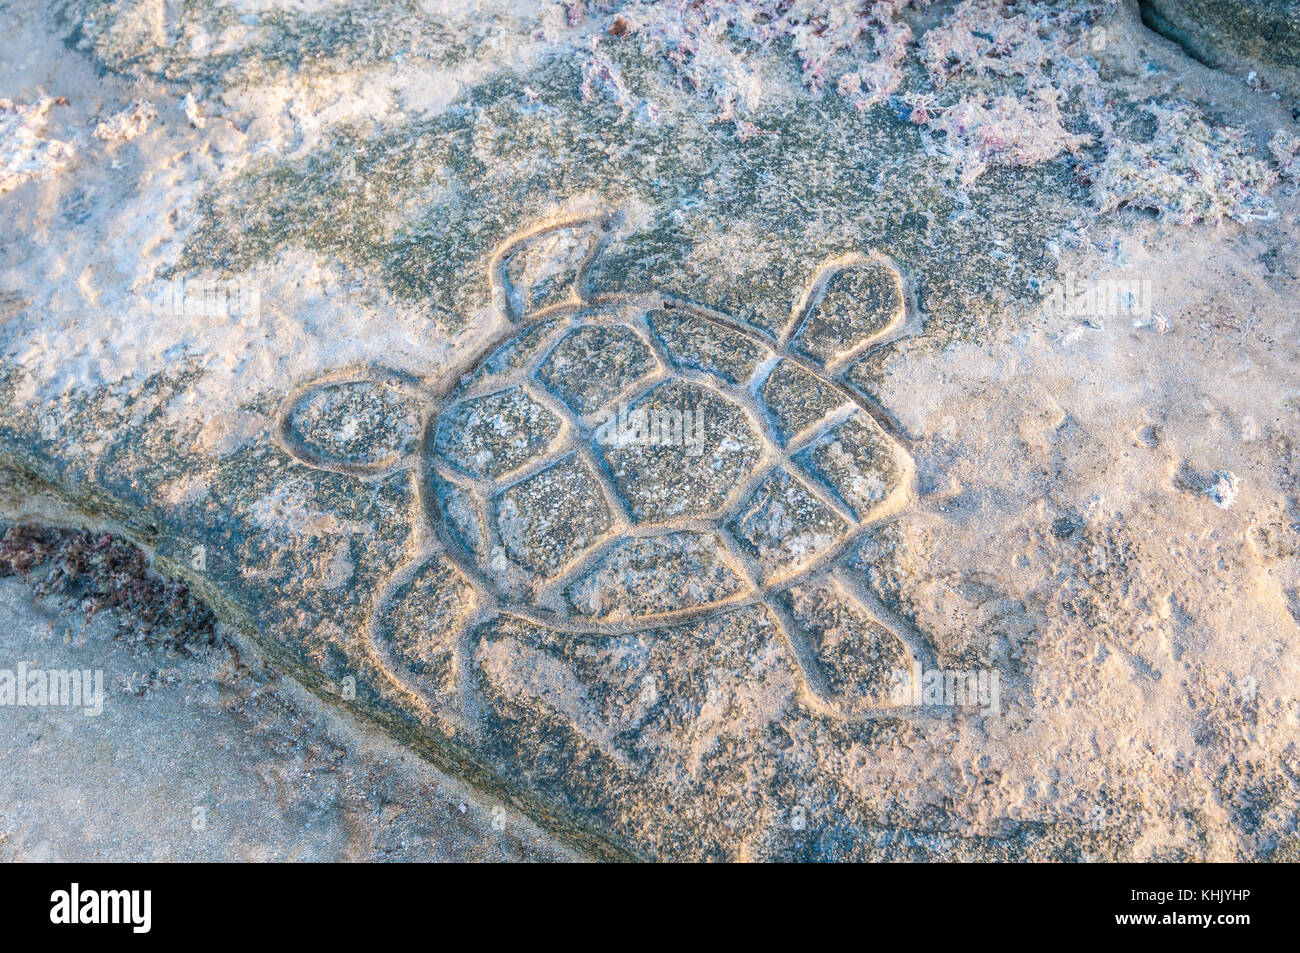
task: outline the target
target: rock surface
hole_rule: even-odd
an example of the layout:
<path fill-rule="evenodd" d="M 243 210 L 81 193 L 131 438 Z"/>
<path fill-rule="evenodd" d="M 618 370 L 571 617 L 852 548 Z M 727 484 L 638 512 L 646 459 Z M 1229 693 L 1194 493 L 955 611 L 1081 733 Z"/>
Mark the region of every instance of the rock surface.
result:
<path fill-rule="evenodd" d="M 129 577 L 130 549 L 110 537 L 72 532 L 22 533 L 10 530 L 1 544 L 0 573 L 21 567 L 21 575 L 0 577 L 0 611 L 7 622 L 0 644 L 5 669 L 25 660 L 31 668 L 97 673 L 104 693 L 99 705 L 5 708 L 0 726 L 7 768 L 0 782 L 0 857 L 7 862 L 294 861 L 565 861 L 573 857 L 510 807 L 489 800 L 352 722 L 339 711 L 269 670 L 246 642 L 236 648 L 225 631 L 214 634 L 202 618 L 148 628 L 152 599 L 147 596 L 116 602 L 108 576 Z"/>
<path fill-rule="evenodd" d="M 1300 4 L 1295 0 L 1142 0 L 1143 20 L 1152 28 L 1183 46 L 1190 55 L 1213 67 L 1256 67 L 1275 86 L 1287 88 L 1293 98 L 1300 90 Z"/>
<path fill-rule="evenodd" d="M 0 253 L 0 455 L 21 502 L 49 498 L 144 545 L 281 671 L 319 694 L 352 678 L 354 711 L 395 742 L 524 812 L 554 836 L 588 856 L 696 859 L 1206 859 L 1297 856 L 1300 568 L 1295 487 L 1297 212 L 1289 104 L 1207 70 L 1143 27 L 1133 4 L 892 3 L 808 22 L 796 8 L 764 21 L 747 2 L 632 4 L 196 4 L 144 8 L 110 1 L 15 5 L 16 28 L 0 41 L 0 93 L 19 103 L 68 100 L 22 120 L 22 139 L 73 144 L 0 195 L 6 242 Z M 158 112 L 116 139 L 91 132 L 143 100 Z M 1189 493 L 1185 474 L 1231 474 L 1226 490 Z"/>

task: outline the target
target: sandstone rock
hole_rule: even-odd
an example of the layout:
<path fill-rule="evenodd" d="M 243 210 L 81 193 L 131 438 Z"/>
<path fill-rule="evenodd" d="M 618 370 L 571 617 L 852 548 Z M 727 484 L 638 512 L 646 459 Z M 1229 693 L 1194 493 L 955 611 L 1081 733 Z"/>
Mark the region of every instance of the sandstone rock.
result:
<path fill-rule="evenodd" d="M 1216 68 L 1230 67 L 1243 71 L 1253 68 L 1271 85 L 1288 89 L 1293 96 L 1300 86 L 1300 4 L 1293 0 L 1144 0 L 1141 4 L 1143 19 L 1151 28 L 1177 43 L 1198 60 Z"/>
<path fill-rule="evenodd" d="M 613 9 L 518 3 L 189 6 L 177 21 L 116 1 L 25 7 L 21 31 L 0 39 L 6 97 L 33 104 L 47 88 L 68 97 L 48 144 L 144 100 L 160 115 L 138 136 L 108 142 L 90 135 L 0 196 L 0 451 L 12 510 L 49 507 L 128 533 L 286 675 L 319 693 L 353 679 L 352 711 L 397 743 L 522 810 L 583 854 L 669 859 L 1151 859 L 1285 856 L 1295 824 L 1295 560 L 1261 559 L 1246 530 L 1252 519 L 1289 527 L 1293 488 L 1295 206 L 1278 159 L 1253 149 L 1290 126 L 1283 104 L 1206 111 L 1203 71 L 1109 4 L 873 4 L 810 47 L 809 7 L 794 4 L 760 36 L 749 3 L 659 3 L 612 31 Z M 1147 279 L 1171 332 L 1159 336 L 1048 291 L 1075 276 L 1091 289 Z M 1169 487 L 1181 461 L 1242 476 L 1230 510 Z M 1251 441 L 1237 439 L 1243 416 L 1259 422 Z"/>

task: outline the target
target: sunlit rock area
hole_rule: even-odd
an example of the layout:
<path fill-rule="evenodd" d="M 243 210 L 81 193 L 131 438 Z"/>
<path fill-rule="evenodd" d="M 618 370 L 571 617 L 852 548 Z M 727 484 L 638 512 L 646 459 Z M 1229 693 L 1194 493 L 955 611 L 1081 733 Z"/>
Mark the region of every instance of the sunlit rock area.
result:
<path fill-rule="evenodd" d="M 12 0 L 0 14 L 0 703 L 0 735 L 13 755 L 0 782 L 0 858 L 116 860 L 1298 860 L 1300 790 L 1300 287 L 1300 13 L 1294 0 L 661 0 L 657 2 L 513 0 Z"/>

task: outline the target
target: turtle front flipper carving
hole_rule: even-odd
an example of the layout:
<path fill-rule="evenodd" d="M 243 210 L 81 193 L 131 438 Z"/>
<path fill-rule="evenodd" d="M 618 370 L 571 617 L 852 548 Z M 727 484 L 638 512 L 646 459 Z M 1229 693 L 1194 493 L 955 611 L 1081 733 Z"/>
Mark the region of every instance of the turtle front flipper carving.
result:
<path fill-rule="evenodd" d="M 806 704 L 824 714 L 853 720 L 897 712 L 898 676 L 933 664 L 925 640 L 891 615 L 842 566 L 867 528 L 897 513 L 913 496 L 914 467 L 910 456 L 872 403 L 842 380 L 855 359 L 900 331 L 907 302 L 898 270 L 883 256 L 848 255 L 823 264 L 798 300 L 778 337 L 698 304 L 656 293 L 592 295 L 585 286 L 585 270 L 600 250 L 607 219 L 582 217 L 543 224 L 503 243 L 488 270 L 503 326 L 443 394 L 425 393 L 423 440 L 413 457 L 388 454 L 389 465 L 410 465 L 417 497 L 412 557 L 375 605 L 375 614 L 405 621 L 371 625 L 372 649 L 397 681 L 414 692 L 470 691 L 461 634 L 498 613 L 581 638 L 640 633 L 747 607 L 764 606 L 783 630 Z M 367 474 L 305 451 L 284 422 L 280 440 L 300 461 Z M 451 572 L 440 586 L 473 590 L 473 599 L 438 600 L 421 580 Z M 393 601 L 427 601 L 427 632 Z"/>

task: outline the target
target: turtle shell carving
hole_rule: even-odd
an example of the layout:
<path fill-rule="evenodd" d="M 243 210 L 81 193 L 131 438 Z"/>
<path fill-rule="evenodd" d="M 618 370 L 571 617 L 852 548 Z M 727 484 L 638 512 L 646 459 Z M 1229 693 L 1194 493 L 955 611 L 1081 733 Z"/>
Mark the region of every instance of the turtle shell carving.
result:
<path fill-rule="evenodd" d="M 438 668 L 447 687 L 466 677 L 464 635 L 491 614 L 508 613 L 562 632 L 628 634 L 762 603 L 782 627 L 808 705 L 841 718 L 871 717 L 892 709 L 880 692 L 855 691 L 850 683 L 867 662 L 913 672 L 929 660 L 924 640 L 882 608 L 842 567 L 867 529 L 903 508 L 913 493 L 914 465 L 886 417 L 842 378 L 857 358 L 900 332 L 906 317 L 906 297 L 899 271 L 883 256 L 852 254 L 825 263 L 812 277 L 779 335 L 665 293 L 588 295 L 583 275 L 600 250 L 606 219 L 547 222 L 504 243 L 490 262 L 494 301 L 505 325 L 441 394 L 424 393 L 416 382 L 389 371 L 344 372 L 312 383 L 286 399 L 278 429 L 280 444 L 301 462 L 365 478 L 410 469 L 418 500 L 412 557 L 376 601 L 371 645 L 394 677 L 418 695 L 421 678 Z M 441 587 L 458 588 L 457 598 L 438 598 L 431 631 L 418 638 L 385 634 L 392 598 L 406 599 L 436 553 Z M 443 643 L 444 651 L 411 648 L 420 639 Z"/>

